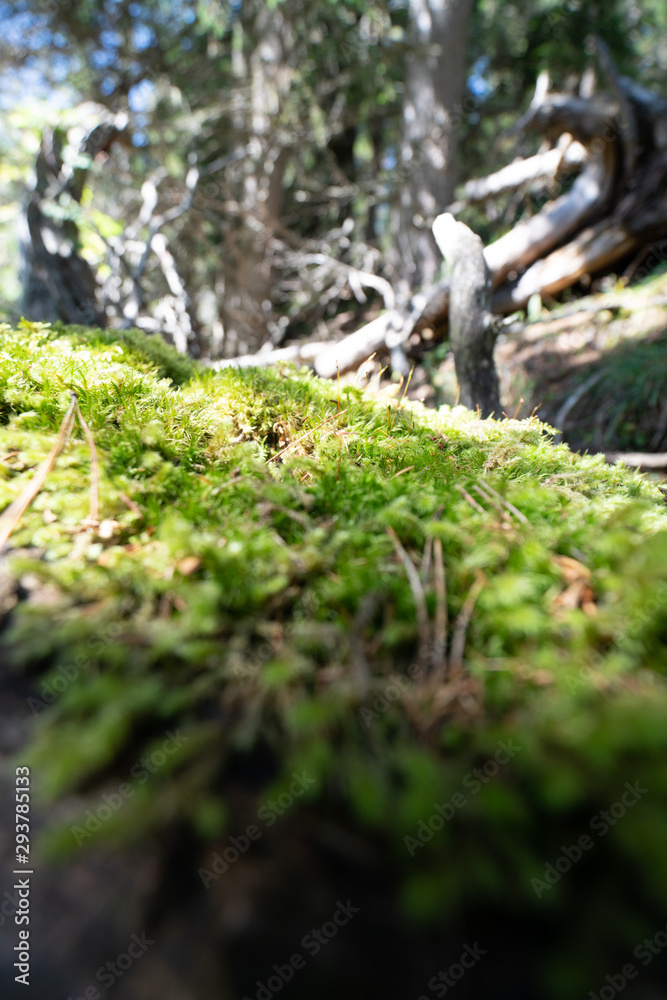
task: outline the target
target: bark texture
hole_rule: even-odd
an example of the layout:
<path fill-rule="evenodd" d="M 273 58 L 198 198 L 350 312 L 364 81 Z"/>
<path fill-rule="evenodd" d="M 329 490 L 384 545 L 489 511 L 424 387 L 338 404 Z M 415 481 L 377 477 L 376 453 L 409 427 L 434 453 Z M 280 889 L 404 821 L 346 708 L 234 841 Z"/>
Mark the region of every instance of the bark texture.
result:
<path fill-rule="evenodd" d="M 454 190 L 457 146 L 465 78 L 465 64 L 472 0 L 411 0 L 409 7 L 410 23 L 414 49 L 407 60 L 402 123 L 402 140 L 398 168 L 406 177 L 401 193 L 397 247 L 400 253 L 402 277 L 413 287 L 434 282 L 440 263 L 440 258 L 431 231 L 431 226 L 436 217 L 452 200 Z"/>
<path fill-rule="evenodd" d="M 22 218 L 21 233 L 22 275 L 22 310 L 25 317 L 37 321 L 61 320 L 66 323 L 105 326 L 104 311 L 97 302 L 95 274 L 80 252 L 78 227 L 68 206 L 80 203 L 86 178 L 87 166 L 96 156 L 106 152 L 123 131 L 124 123 L 107 113 L 106 119 L 88 131 L 79 145 L 79 165 L 72 166 L 64 161 L 65 136 L 61 129 L 45 129 L 35 167 L 35 182 Z"/>
<path fill-rule="evenodd" d="M 438 246 L 451 270 L 451 287 L 449 303 L 449 319 L 450 341 L 454 352 L 456 372 L 460 390 L 460 403 L 471 409 L 480 409 L 482 417 L 500 414 L 499 384 L 493 358 L 493 350 L 496 332 L 490 309 L 490 275 L 484 257 L 482 240 L 462 223 L 456 221 L 451 214 L 445 213 L 436 219 L 433 229 Z"/>

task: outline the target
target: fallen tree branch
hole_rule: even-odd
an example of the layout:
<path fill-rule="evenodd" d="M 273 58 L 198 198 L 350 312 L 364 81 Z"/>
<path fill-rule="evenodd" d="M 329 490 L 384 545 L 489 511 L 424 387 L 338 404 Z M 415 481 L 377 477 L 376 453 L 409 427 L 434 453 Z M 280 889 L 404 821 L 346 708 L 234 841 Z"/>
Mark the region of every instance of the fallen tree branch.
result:
<path fill-rule="evenodd" d="M 527 113 L 517 123 L 513 131 L 536 132 L 554 142 L 563 134 L 569 134 L 586 146 L 593 140 L 603 134 L 608 126 L 615 121 L 619 109 L 615 102 L 603 99 L 592 100 L 573 95 L 559 93 L 549 94 L 545 93 L 537 103 L 533 102 Z"/>
<path fill-rule="evenodd" d="M 628 96 L 614 64 L 609 48 L 600 37 L 596 36 L 594 40 L 597 56 L 603 71 L 616 97 L 619 107 L 619 131 L 624 153 L 623 173 L 626 184 L 634 174 L 639 150 L 638 126 L 631 102 Z"/>
<path fill-rule="evenodd" d="M 600 153 L 591 158 L 586 168 L 575 181 L 570 191 L 550 203 L 539 213 L 524 223 L 520 223 L 503 237 L 486 247 L 484 254 L 488 267 L 492 273 L 493 287 L 498 288 L 512 271 L 523 270 L 580 229 L 583 224 L 604 207 L 608 200 L 613 186 L 616 158 L 613 144 L 606 144 Z"/>
<path fill-rule="evenodd" d="M 313 263 L 323 265 L 334 271 L 344 274 L 357 300 L 361 302 L 366 302 L 366 297 L 361 290 L 362 286 L 371 287 L 382 295 L 386 309 L 393 309 L 395 305 L 395 294 L 393 288 L 386 279 L 368 272 L 360 270 L 323 253 L 300 254 L 300 263 L 305 264 Z"/>
<path fill-rule="evenodd" d="M 552 182 L 564 173 L 578 169 L 586 163 L 588 156 L 586 148 L 568 134 L 564 134 L 560 139 L 556 147 L 528 158 L 516 160 L 500 170 L 483 178 L 472 179 L 464 185 L 463 198 L 447 208 L 447 213 L 456 214 L 468 205 L 481 203 L 527 185 L 545 185 Z"/>
<path fill-rule="evenodd" d="M 494 313 L 507 314 L 525 306 L 532 295 L 555 294 L 572 285 L 584 275 L 609 268 L 617 261 L 629 253 L 640 244 L 640 240 L 627 231 L 625 226 L 612 220 L 605 219 L 596 225 L 585 230 L 570 242 L 534 263 L 516 282 L 497 288 L 492 300 L 491 307 Z"/>
<path fill-rule="evenodd" d="M 605 454 L 605 461 L 609 464 L 620 463 L 630 467 L 651 470 L 667 470 L 667 453 L 627 453 L 615 452 Z"/>
<path fill-rule="evenodd" d="M 393 328 L 402 327 L 404 320 L 402 314 L 395 309 L 383 314 L 337 343 L 330 345 L 315 358 L 314 369 L 321 377 L 330 378 L 358 366 L 371 355 L 384 347 L 387 334 Z"/>
<path fill-rule="evenodd" d="M 431 288 L 412 296 L 412 308 L 410 335 L 417 334 L 427 328 L 435 329 L 447 320 L 450 297 L 450 282 L 447 277 Z"/>
<path fill-rule="evenodd" d="M 208 367 L 218 370 L 229 367 L 245 368 L 250 367 L 266 367 L 270 365 L 285 362 L 312 364 L 319 354 L 331 347 L 331 343 L 325 340 L 320 342 L 306 342 L 275 350 L 262 351 L 251 355 L 244 355 L 229 359 L 224 359 L 208 363 Z"/>

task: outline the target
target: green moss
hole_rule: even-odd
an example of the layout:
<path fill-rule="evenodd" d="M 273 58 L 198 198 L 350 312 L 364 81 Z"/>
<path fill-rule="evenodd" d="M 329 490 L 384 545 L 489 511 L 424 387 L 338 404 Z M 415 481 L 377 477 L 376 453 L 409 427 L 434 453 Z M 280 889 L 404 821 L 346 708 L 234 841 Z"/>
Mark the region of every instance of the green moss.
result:
<path fill-rule="evenodd" d="M 550 429 L 537 420 L 480 421 L 463 409 L 430 411 L 411 403 L 385 405 L 352 388 L 345 390 L 294 369 L 208 371 L 141 333 L 55 328 L 26 322 L 17 330 L 0 327 L 0 505 L 11 503 L 52 445 L 73 388 L 96 441 L 101 467 L 100 502 L 107 529 L 94 536 L 78 530 L 87 510 L 91 459 L 79 430 L 12 537 L 8 565 L 30 595 L 12 610 L 0 639 L 0 651 L 14 670 L 32 678 L 34 728 L 21 762 L 34 766 L 42 794 L 64 801 L 65 818 L 46 834 L 45 847 L 54 854 L 72 849 L 85 812 L 75 792 L 94 808 L 103 792 L 127 781 L 137 793 L 91 838 L 126 839 L 186 827 L 204 843 L 235 823 L 228 787 L 238 761 L 269 752 L 275 777 L 257 793 L 262 799 L 295 771 L 311 774 L 316 784 L 295 808 L 332 815 L 371 836 L 401 880 L 401 904 L 412 919 L 429 920 L 470 900 L 510 901 L 527 911 L 538 904 L 530 880 L 631 782 L 640 779 L 651 792 L 598 849 L 663 908 L 667 901 L 664 837 L 667 833 L 666 712 L 667 513 L 660 492 L 641 476 L 551 444 Z M 419 569 L 436 538 L 444 553 L 450 638 L 475 581 L 483 584 L 466 632 L 463 688 L 456 678 L 435 688 L 415 668 L 420 640 L 417 600 L 388 529 L 392 529 Z M 457 792 L 467 799 L 438 833 L 409 853 L 405 841 Z M 582 922 L 617 889 L 581 869 L 592 893 L 578 913 Z M 473 769 L 496 759 L 500 739 L 520 749 L 475 791 Z M 141 782 L 142 764 L 176 730 L 184 741 Z M 425 612 L 433 622 L 438 599 L 431 559 L 423 580 Z M 577 878 L 554 885 L 543 907 L 567 906 Z"/>

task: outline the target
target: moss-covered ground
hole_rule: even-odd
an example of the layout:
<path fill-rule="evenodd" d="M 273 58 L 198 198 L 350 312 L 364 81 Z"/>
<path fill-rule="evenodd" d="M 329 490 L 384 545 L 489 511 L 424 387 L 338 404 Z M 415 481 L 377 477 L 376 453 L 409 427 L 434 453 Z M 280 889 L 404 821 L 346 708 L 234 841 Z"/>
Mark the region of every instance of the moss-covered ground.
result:
<path fill-rule="evenodd" d="M 505 970 L 507 990 L 474 995 L 570 998 L 596 991 L 627 961 L 641 969 L 644 985 L 659 981 L 659 957 L 646 970 L 632 950 L 667 924 L 667 511 L 661 492 L 639 475 L 551 443 L 550 429 L 536 419 L 481 421 L 462 409 L 431 411 L 402 399 L 379 400 L 292 369 L 206 371 L 155 340 L 135 333 L 25 325 L 0 328 L 0 509 L 15 499 L 56 438 L 73 389 L 94 436 L 100 465 L 100 526 L 87 526 L 91 470 L 90 451 L 79 428 L 14 532 L 1 560 L 5 575 L 0 653 L 5 674 L 26 685 L 30 736 L 19 761 L 30 766 L 50 819 L 37 845 L 44 864 L 66 864 L 70 855 L 155 839 L 188 839 L 190 875 L 204 895 L 212 860 L 266 803 L 290 800 L 289 823 L 326 823 L 330 842 L 353 836 L 370 846 L 398 927 L 452 935 L 463 926 L 483 945 L 476 921 L 493 914 L 486 974 L 501 975 L 497 944 L 510 926 L 526 940 L 501 945 L 506 954 L 526 955 L 522 969 Z M 295 998 L 339 996 L 305 975 L 291 986 Z M 409 983 L 414 995 L 426 994 L 435 967 Z M 239 997 L 253 985 L 238 970 L 230 976 Z M 122 808 L 99 809 L 123 785 Z M 308 776 L 302 795 L 294 795 L 294 773 Z M 267 849 L 264 838 L 238 864 Z"/>

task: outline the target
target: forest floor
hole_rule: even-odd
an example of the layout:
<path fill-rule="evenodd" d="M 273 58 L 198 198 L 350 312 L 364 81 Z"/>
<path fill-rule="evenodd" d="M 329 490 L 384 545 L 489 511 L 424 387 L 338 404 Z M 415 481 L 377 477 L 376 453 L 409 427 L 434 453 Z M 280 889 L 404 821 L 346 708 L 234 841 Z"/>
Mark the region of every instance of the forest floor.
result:
<path fill-rule="evenodd" d="M 667 274 L 662 274 L 635 287 L 614 289 L 543 309 L 535 319 L 510 325 L 498 338 L 495 354 L 501 385 L 501 396 L 507 416 L 526 416 L 535 410 L 542 420 L 562 431 L 562 439 L 575 450 L 606 453 L 667 451 Z M 453 354 L 441 343 L 416 365 L 408 395 L 430 406 L 457 403 L 457 389 Z M 664 474 L 652 473 L 654 478 L 664 478 Z"/>

